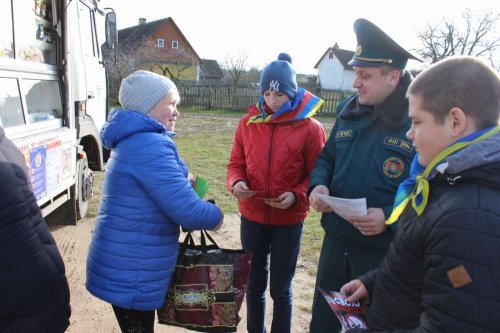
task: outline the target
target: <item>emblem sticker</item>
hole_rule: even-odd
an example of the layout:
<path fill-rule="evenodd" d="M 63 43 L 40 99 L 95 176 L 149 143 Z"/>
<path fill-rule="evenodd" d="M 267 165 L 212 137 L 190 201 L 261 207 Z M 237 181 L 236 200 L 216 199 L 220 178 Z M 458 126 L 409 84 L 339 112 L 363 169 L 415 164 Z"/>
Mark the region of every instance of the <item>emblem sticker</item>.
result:
<path fill-rule="evenodd" d="M 404 170 L 404 164 L 402 160 L 396 157 L 391 157 L 387 159 L 386 159 L 383 164 L 383 171 L 386 176 L 390 178 L 398 178 L 403 174 Z"/>

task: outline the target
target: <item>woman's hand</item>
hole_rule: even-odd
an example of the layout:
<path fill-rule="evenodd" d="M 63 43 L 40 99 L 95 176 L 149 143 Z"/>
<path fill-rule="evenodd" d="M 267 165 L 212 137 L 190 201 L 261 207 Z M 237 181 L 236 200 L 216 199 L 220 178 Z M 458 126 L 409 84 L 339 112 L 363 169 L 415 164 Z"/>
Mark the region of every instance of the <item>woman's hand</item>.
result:
<path fill-rule="evenodd" d="M 295 195 L 291 192 L 285 192 L 276 198 L 266 198 L 264 202 L 268 205 L 275 208 L 282 209 L 286 209 L 290 207 L 295 203 L 296 199 Z"/>
<path fill-rule="evenodd" d="M 255 195 L 257 191 L 250 191 L 247 185 L 244 181 L 239 181 L 233 186 L 233 190 L 232 192 L 235 197 L 239 199 L 247 199 Z"/>

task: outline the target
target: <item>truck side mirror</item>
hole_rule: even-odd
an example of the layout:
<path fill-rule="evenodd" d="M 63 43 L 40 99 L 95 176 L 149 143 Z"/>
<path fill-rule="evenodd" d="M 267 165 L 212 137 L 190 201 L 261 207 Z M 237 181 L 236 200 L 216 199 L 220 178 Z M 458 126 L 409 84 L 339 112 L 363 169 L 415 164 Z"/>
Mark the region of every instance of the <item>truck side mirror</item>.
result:
<path fill-rule="evenodd" d="M 118 46 L 118 37 L 117 32 L 116 17 L 116 13 L 114 12 L 108 12 L 107 14 L 106 12 L 105 23 L 106 48 L 111 49 L 116 49 Z"/>

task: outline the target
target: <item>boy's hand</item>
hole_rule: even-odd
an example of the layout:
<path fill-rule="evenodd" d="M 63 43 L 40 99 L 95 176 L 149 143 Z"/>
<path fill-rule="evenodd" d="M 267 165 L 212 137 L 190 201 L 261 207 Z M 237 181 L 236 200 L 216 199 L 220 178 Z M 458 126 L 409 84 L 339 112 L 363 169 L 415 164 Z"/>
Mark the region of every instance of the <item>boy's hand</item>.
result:
<path fill-rule="evenodd" d="M 352 303 L 359 300 L 363 305 L 369 303 L 369 295 L 367 290 L 363 283 L 359 279 L 355 279 L 346 284 L 341 288 L 340 293 L 347 295 L 351 295 L 346 300 Z"/>
<path fill-rule="evenodd" d="M 326 186 L 322 185 L 318 185 L 314 187 L 314 188 L 311 192 L 309 198 L 310 205 L 317 211 L 320 212 L 331 212 L 332 210 L 329 206 L 325 204 L 318 198 L 317 194 L 329 195 L 329 190 Z"/>
<path fill-rule="evenodd" d="M 265 199 L 265 203 L 270 206 L 275 208 L 282 209 L 284 209 L 283 210 L 288 208 L 294 204 L 296 200 L 295 195 L 291 192 L 284 192 L 284 193 L 279 196 L 279 197 L 275 199 L 270 199 L 272 198 Z"/>
<path fill-rule="evenodd" d="M 385 231 L 388 227 L 385 223 L 385 214 L 381 208 L 369 208 L 366 216 L 353 216 L 349 217 L 349 222 L 365 236 L 372 236 L 377 235 Z"/>
<path fill-rule="evenodd" d="M 235 197 L 239 199 L 247 199 L 255 195 L 257 191 L 250 191 L 247 185 L 244 181 L 238 181 L 233 187 L 233 192 L 232 192 Z"/>

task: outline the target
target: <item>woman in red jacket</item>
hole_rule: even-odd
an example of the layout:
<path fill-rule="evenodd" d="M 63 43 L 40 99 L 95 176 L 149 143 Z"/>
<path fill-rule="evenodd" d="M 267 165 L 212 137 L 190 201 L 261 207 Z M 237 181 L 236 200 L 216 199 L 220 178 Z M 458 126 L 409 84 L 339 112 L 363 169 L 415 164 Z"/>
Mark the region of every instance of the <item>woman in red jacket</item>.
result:
<path fill-rule="evenodd" d="M 262 73 L 260 84 L 262 95 L 256 105 L 249 107 L 248 112 L 240 121 L 236 131 L 227 174 L 227 187 L 239 201 L 239 208 L 241 215 L 241 235 L 242 247 L 253 252 L 249 285 L 246 293 L 247 305 L 247 332 L 266 332 L 264 324 L 265 310 L 265 292 L 270 269 L 270 293 L 274 302 L 271 332 L 290 332 L 291 326 L 292 299 L 291 284 L 295 271 L 304 220 L 309 210 L 309 204 L 306 192 L 308 186 L 310 173 L 326 140 L 326 136 L 322 125 L 312 118 L 324 101 L 305 90 L 297 87 L 295 71 L 291 64 L 291 56 L 282 52 L 277 59 L 265 67 Z"/>

